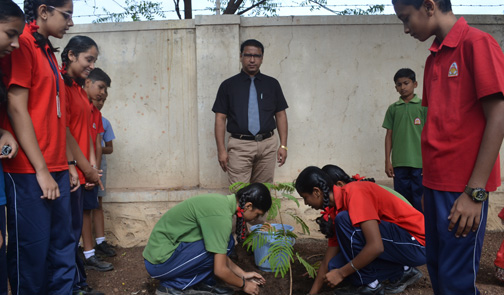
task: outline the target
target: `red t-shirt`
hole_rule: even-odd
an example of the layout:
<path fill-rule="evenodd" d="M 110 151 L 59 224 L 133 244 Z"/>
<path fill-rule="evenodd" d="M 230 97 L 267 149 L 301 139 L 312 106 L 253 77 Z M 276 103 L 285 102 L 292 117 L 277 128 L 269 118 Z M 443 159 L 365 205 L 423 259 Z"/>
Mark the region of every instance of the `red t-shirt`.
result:
<path fill-rule="evenodd" d="M 338 212 L 347 211 L 354 227 L 358 227 L 362 222 L 370 220 L 385 221 L 395 224 L 410 233 L 420 244 L 425 246 L 425 236 L 424 215 L 405 202 L 401 200 L 387 190 L 372 182 L 362 181 L 357 182 L 352 182 L 342 187 L 334 186 L 333 191 L 335 203 Z M 329 246 L 338 246 L 337 239 L 333 238 L 329 240 Z"/>
<path fill-rule="evenodd" d="M 93 142 L 93 146 L 96 153 L 96 144 L 97 134 L 105 132 L 103 127 L 102 116 L 100 111 L 90 102 L 89 101 L 89 106 L 91 110 L 92 115 L 91 116 L 91 135 Z"/>
<path fill-rule="evenodd" d="M 427 119 L 421 137 L 423 165 L 423 184 L 432 189 L 443 191 L 462 192 L 467 184 L 474 167 L 486 124 L 486 120 L 479 99 L 497 93 L 504 93 L 504 55 L 498 43 L 488 34 L 469 26 L 464 19 L 460 18 L 450 31 L 441 44 L 435 40 L 430 49 L 431 55 L 427 58 L 424 75 L 423 105 L 428 107 Z M 486 191 L 495 191 L 500 184 L 500 162 L 498 157 L 486 185 Z"/>
<path fill-rule="evenodd" d="M 70 131 L 77 142 L 83 154 L 89 162 L 90 159 L 90 141 L 91 131 L 89 127 L 91 124 L 91 115 L 88 104 L 89 104 L 87 95 L 83 88 L 74 82 L 72 86 L 65 85 L 66 96 L 68 102 L 67 104 L 68 124 Z M 81 170 L 77 167 L 80 183 L 82 184 L 86 183 L 84 175 Z"/>
<path fill-rule="evenodd" d="M 29 89 L 29 95 L 27 108 L 32 121 L 38 144 L 50 172 L 69 170 L 66 156 L 66 102 L 63 79 L 58 71 L 55 73 L 51 67 L 48 57 L 50 58 L 53 65 L 58 68 L 57 60 L 47 44 L 44 49 L 47 54 L 35 43 L 35 39 L 30 32 L 29 26 L 25 26 L 24 32 L 19 39 L 19 49 L 13 51 L 2 71 L 7 77 L 7 87 L 16 85 Z M 14 159 L 3 161 L 4 171 L 12 173 L 35 173 L 34 169 L 20 145 L 18 154 Z M 3 115 L 0 126 L 13 134 L 17 138 L 7 117 Z M 59 109 L 62 115 L 58 118 L 58 112 L 56 79 L 58 79 L 60 88 L 59 99 Z"/>

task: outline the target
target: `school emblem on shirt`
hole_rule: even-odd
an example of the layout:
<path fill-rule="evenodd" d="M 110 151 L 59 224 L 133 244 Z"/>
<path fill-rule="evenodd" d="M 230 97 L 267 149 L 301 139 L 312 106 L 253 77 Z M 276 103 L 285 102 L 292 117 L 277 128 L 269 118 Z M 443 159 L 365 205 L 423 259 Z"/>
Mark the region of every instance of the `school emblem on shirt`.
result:
<path fill-rule="evenodd" d="M 97 129 L 96 124 L 97 123 L 93 123 L 93 129 Z"/>
<path fill-rule="evenodd" d="M 420 118 L 416 117 L 418 118 L 415 118 L 414 123 L 414 125 L 421 125 L 421 121 Z"/>
<path fill-rule="evenodd" d="M 448 77 L 457 77 L 459 75 L 458 66 L 456 62 L 453 62 L 450 67 L 448 75 Z"/>

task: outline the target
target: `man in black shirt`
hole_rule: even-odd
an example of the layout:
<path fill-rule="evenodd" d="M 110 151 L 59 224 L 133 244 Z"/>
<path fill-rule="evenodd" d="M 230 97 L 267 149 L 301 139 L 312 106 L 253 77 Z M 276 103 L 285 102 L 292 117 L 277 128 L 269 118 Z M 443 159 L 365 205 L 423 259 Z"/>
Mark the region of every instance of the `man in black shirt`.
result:
<path fill-rule="evenodd" d="M 264 51 L 263 45 L 257 40 L 251 39 L 242 43 L 240 57 L 242 72 L 226 80 L 220 85 L 212 111 L 215 113 L 215 135 L 218 152 L 218 160 L 221 167 L 228 175 L 229 184 L 237 182 L 273 182 L 275 162 L 282 166 L 287 158 L 287 145 L 288 125 L 285 109 L 288 107 L 278 80 L 260 73 L 259 69 L 262 63 Z M 227 130 L 230 134 L 227 150 L 225 144 L 226 120 L 227 122 Z M 280 147 L 274 133 L 275 128 L 279 131 Z"/>

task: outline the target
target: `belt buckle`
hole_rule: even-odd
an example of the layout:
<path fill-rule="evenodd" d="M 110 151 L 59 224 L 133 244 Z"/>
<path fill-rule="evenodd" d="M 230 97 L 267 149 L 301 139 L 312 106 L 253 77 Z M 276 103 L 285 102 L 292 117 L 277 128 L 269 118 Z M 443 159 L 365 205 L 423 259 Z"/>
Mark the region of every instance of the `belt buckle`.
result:
<path fill-rule="evenodd" d="M 256 141 L 262 141 L 263 139 L 263 134 L 257 134 L 254 139 Z"/>

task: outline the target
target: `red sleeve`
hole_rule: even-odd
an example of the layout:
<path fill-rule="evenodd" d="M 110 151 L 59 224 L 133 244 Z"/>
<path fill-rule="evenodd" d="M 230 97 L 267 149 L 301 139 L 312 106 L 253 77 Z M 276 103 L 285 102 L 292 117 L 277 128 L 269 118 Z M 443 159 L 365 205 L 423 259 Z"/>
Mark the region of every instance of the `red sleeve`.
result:
<path fill-rule="evenodd" d="M 502 219 L 503 221 L 504 219 L 504 207 L 498 215 L 498 217 Z"/>
<path fill-rule="evenodd" d="M 23 38 L 23 35 L 19 39 L 19 49 L 15 50 L 11 53 L 12 64 L 16 65 L 11 68 L 9 80 L 7 88 L 12 85 L 16 85 L 20 86 L 24 88 L 31 88 L 32 84 L 33 66 L 35 64 L 32 46 L 27 38 Z"/>
<path fill-rule="evenodd" d="M 504 94 L 504 55 L 498 43 L 489 35 L 485 34 L 485 35 L 472 43 L 472 62 L 471 66 L 473 71 L 472 77 L 474 77 L 477 95 L 478 98 L 482 98 L 493 94 L 500 93 Z"/>
<path fill-rule="evenodd" d="M 70 119 L 72 114 L 71 113 L 71 108 L 70 104 L 71 104 L 70 100 L 71 94 L 71 87 L 67 86 L 69 85 L 63 84 L 66 102 L 66 126 L 69 127 L 70 127 Z"/>

